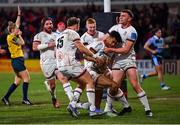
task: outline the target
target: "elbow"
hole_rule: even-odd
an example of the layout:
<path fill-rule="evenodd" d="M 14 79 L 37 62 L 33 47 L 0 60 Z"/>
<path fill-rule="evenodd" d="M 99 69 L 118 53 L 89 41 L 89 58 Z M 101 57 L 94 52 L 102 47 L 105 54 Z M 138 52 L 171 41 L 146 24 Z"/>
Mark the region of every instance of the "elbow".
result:
<path fill-rule="evenodd" d="M 25 45 L 25 42 L 23 42 L 22 45 Z"/>
<path fill-rule="evenodd" d="M 148 48 L 145 44 L 144 49 L 147 50 L 148 50 Z"/>

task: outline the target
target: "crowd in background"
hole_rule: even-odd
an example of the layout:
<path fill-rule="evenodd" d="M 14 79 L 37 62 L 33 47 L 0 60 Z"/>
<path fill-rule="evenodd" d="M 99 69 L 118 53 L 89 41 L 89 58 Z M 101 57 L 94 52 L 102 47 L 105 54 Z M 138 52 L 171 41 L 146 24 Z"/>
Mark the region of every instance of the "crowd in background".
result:
<path fill-rule="evenodd" d="M 148 58 L 147 54 L 143 48 L 143 46 L 146 41 L 152 34 L 151 32 L 154 27 L 161 27 L 163 32 L 163 37 L 165 38 L 165 42 L 169 44 L 170 48 L 165 51 L 165 58 L 170 59 L 178 59 L 180 58 L 179 54 L 177 54 L 180 48 L 180 15 L 169 15 L 169 8 L 167 4 L 151 4 L 149 5 L 143 5 L 140 8 L 134 5 L 130 7 L 126 6 L 123 8 L 128 8 L 132 10 L 135 16 L 133 25 L 137 29 L 138 33 L 138 39 L 135 48 L 137 54 L 137 58 Z M 27 8 L 22 8 L 22 24 L 20 28 L 23 32 L 23 37 L 27 44 L 24 46 L 25 58 L 39 58 L 39 53 L 32 51 L 32 43 L 34 35 L 41 30 L 40 22 L 43 17 L 48 16 L 54 19 L 55 28 L 56 28 L 56 24 L 60 21 L 66 22 L 67 18 L 73 16 L 79 17 L 81 20 L 81 25 L 80 34 L 86 31 L 85 24 L 85 20 L 88 18 L 93 16 L 93 13 L 99 12 L 103 12 L 103 7 L 92 4 L 93 5 L 88 5 L 84 7 L 80 7 L 77 9 L 64 7 L 64 8 Z M 1 24 L 0 29 L 0 44 L 1 48 L 3 48 L 7 50 L 7 46 L 6 39 L 7 32 L 6 28 L 7 28 L 8 21 L 12 20 L 13 22 L 16 18 L 17 14 L 16 8 L 0 8 L 0 20 Z M 6 55 L 0 55 L 0 57 L 9 58 L 8 51 Z M 121 10 L 115 9 L 112 8 L 112 10 L 117 12 Z"/>

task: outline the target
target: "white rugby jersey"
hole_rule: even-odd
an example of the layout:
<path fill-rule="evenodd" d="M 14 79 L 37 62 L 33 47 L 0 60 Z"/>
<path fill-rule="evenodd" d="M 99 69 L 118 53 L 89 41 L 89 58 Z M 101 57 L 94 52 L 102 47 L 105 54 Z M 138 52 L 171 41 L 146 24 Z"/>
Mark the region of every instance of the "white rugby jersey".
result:
<path fill-rule="evenodd" d="M 42 32 L 39 33 L 34 36 L 34 40 L 32 41 L 36 41 L 41 43 L 39 44 L 46 44 L 50 42 L 55 42 L 56 36 L 57 35 L 53 32 L 50 34 L 42 31 Z M 40 50 L 40 64 L 47 64 L 52 62 L 52 60 L 55 60 L 54 51 L 54 47 L 53 49 L 51 48 L 45 48 L 47 49 Z"/>
<path fill-rule="evenodd" d="M 76 40 L 80 39 L 80 37 L 78 33 L 73 30 L 69 29 L 67 29 L 63 31 L 56 39 L 56 53 L 57 65 L 58 67 L 67 66 L 73 66 L 80 65 L 78 61 L 75 58 L 75 54 L 77 50 L 77 49 L 74 43 Z"/>
<path fill-rule="evenodd" d="M 112 57 L 113 55 L 112 53 L 106 54 L 105 54 L 103 50 L 104 50 L 105 46 L 104 42 L 102 41 L 96 41 L 92 43 L 89 45 L 87 45 L 88 50 L 89 49 L 92 49 L 98 53 L 94 54 L 101 58 L 105 61 L 104 65 L 98 65 L 95 63 L 90 61 L 86 61 L 85 66 L 85 68 L 89 70 L 93 70 L 99 73 L 104 73 L 104 71 L 106 71 L 109 66 L 109 61 Z"/>
<path fill-rule="evenodd" d="M 81 36 L 81 40 L 84 45 L 88 45 L 95 41 L 99 38 L 102 38 L 104 35 L 104 33 L 99 31 L 96 31 L 96 34 L 93 36 L 91 35 L 86 32 Z"/>
<path fill-rule="evenodd" d="M 137 38 L 137 36 L 138 36 L 136 31 L 134 27 L 132 26 L 130 26 L 126 28 L 125 29 L 121 27 L 121 24 L 117 24 L 110 28 L 109 32 L 114 31 L 120 32 L 119 33 L 122 39 L 123 44 L 122 47 L 126 44 L 127 40 L 129 40 L 135 42 L 136 42 Z M 118 58 L 119 59 L 134 58 L 135 58 L 135 53 L 134 48 L 133 46 L 129 53 L 121 55 L 122 54 L 117 54 L 119 55 Z"/>
<path fill-rule="evenodd" d="M 100 31 L 96 31 L 96 34 L 93 36 L 89 34 L 86 32 L 81 36 L 81 41 L 88 49 L 91 47 L 88 47 L 90 44 L 94 44 L 92 46 L 95 46 L 97 44 L 97 40 L 98 38 L 102 38 L 104 35 L 104 33 Z M 90 67 L 91 64 L 92 66 L 92 62 L 90 62 L 86 60 L 84 60 L 84 64 L 85 68 Z M 95 47 L 92 47 L 93 48 Z"/>

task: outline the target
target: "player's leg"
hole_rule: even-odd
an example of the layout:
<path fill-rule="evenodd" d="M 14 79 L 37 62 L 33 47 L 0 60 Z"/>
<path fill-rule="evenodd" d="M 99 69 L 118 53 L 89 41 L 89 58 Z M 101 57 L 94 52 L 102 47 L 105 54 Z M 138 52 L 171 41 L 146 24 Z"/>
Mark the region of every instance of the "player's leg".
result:
<path fill-rule="evenodd" d="M 136 68 L 128 68 L 126 72 L 129 80 L 134 90 L 135 90 L 140 101 L 144 107 L 146 114 L 146 115 L 151 117 L 152 115 L 152 114 L 149 104 L 147 97 L 144 90 L 142 89 L 138 81 L 138 74 Z"/>
<path fill-rule="evenodd" d="M 30 76 L 28 70 L 27 69 L 25 70 L 18 73 L 18 74 L 21 78 L 23 80 L 23 84 L 22 88 L 23 92 L 23 96 L 22 103 L 24 104 L 31 105 L 33 104 L 29 101 L 28 96 L 28 91 Z"/>
<path fill-rule="evenodd" d="M 10 106 L 9 98 L 10 96 L 15 90 L 20 83 L 21 82 L 21 78 L 16 75 L 14 81 L 14 83 L 12 83 L 4 97 L 2 99 L 3 103 L 8 106 Z"/>
<path fill-rule="evenodd" d="M 60 104 L 58 100 L 57 101 L 56 92 L 56 81 L 55 83 L 56 80 L 54 76 L 52 78 L 48 79 L 46 79 L 45 83 L 46 87 L 50 94 L 51 95 L 52 103 L 55 108 L 59 108 L 60 106 Z"/>
<path fill-rule="evenodd" d="M 131 112 L 132 111 L 128 110 L 132 108 L 130 107 L 128 102 L 127 102 L 126 98 L 123 93 L 119 88 L 120 85 L 119 84 L 121 84 L 121 82 L 124 77 L 124 72 L 120 70 L 112 70 L 112 75 L 113 81 L 119 86 L 115 89 L 118 89 L 115 91 L 117 91 L 115 95 L 113 97 L 112 94 L 111 95 L 110 91 L 108 91 L 107 102 L 106 101 L 105 111 L 107 112 L 111 112 L 112 110 L 112 108 L 113 98 L 117 98 L 119 102 L 120 101 L 121 102 L 124 108 L 123 109 L 119 114 L 120 115 L 122 115 L 127 112 Z M 116 83 L 120 83 L 118 84 Z M 123 114 L 122 112 L 123 110 Z"/>
<path fill-rule="evenodd" d="M 89 113 L 90 117 L 97 116 L 97 115 L 101 115 L 101 112 L 97 112 L 96 110 L 95 103 L 95 88 L 93 79 L 92 79 L 90 74 L 86 71 L 82 74 L 77 78 L 76 77 L 76 82 L 80 83 L 78 84 L 82 84 L 86 85 L 86 91 L 89 104 L 90 102 Z"/>
<path fill-rule="evenodd" d="M 45 84 L 47 89 L 51 96 L 52 103 L 55 108 L 59 108 L 60 106 L 60 104 L 56 97 L 56 84 L 55 80 L 56 80 L 55 72 L 56 66 L 56 61 L 54 60 L 50 60 L 52 61 L 47 63 L 49 64 L 43 64 L 42 61 L 40 66 L 43 73 L 46 79 L 46 81 L 44 81 L 44 85 Z"/>
<path fill-rule="evenodd" d="M 58 79 L 61 83 L 63 86 L 65 92 L 70 102 L 71 101 L 72 101 L 74 97 L 72 88 L 70 83 L 67 77 L 63 75 L 60 71 L 56 70 L 55 73 Z"/>
<path fill-rule="evenodd" d="M 145 78 L 146 80 L 146 78 L 158 75 L 157 69 L 156 71 L 145 74 L 141 75 L 140 78 L 140 83 L 142 83 Z M 155 56 L 152 57 L 152 62 L 155 67 L 159 65 L 158 58 Z"/>
<path fill-rule="evenodd" d="M 155 65 L 155 68 L 157 72 L 159 81 L 160 81 L 160 86 L 162 90 L 168 90 L 171 88 L 165 84 L 164 81 L 163 73 L 162 64 L 162 59 L 160 58 L 158 58 L 158 64 Z"/>

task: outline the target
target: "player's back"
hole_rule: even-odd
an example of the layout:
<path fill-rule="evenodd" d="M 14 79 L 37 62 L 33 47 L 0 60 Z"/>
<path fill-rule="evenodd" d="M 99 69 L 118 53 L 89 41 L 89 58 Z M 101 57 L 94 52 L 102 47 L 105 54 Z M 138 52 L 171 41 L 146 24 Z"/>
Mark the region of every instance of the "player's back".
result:
<path fill-rule="evenodd" d="M 67 29 L 63 31 L 60 36 L 56 38 L 56 55 L 57 59 L 60 63 L 59 65 L 63 66 L 74 65 L 76 58 L 75 59 L 75 54 L 77 50 L 77 47 L 76 47 L 74 42 L 79 39 L 80 41 L 80 37 L 78 33 L 70 29 Z"/>

